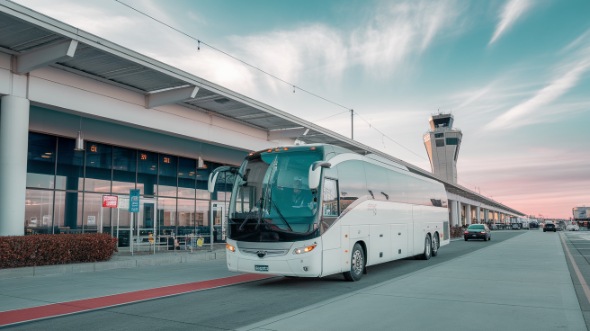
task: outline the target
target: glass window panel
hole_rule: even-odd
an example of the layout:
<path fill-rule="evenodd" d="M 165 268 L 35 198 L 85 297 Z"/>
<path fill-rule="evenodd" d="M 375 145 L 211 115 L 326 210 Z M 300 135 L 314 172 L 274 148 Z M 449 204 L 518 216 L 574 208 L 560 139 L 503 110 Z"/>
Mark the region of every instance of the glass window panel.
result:
<path fill-rule="evenodd" d="M 215 166 L 208 162 L 206 162 L 206 164 L 207 168 L 201 168 L 197 170 L 197 178 L 196 176 L 197 182 L 197 189 L 202 190 L 207 190 L 208 188 L 208 181 L 209 175 L 211 171 L 209 169 L 213 166 Z"/>
<path fill-rule="evenodd" d="M 177 185 L 177 157 L 168 155 L 161 154 L 159 158 L 159 164 L 158 195 L 163 196 L 176 197 Z"/>
<path fill-rule="evenodd" d="M 27 178 L 27 187 L 44 188 L 55 188 L 55 177 L 56 145 L 56 137 L 46 135 L 37 133 L 29 132 L 28 145 Z"/>
<path fill-rule="evenodd" d="M 325 179 L 323 188 L 322 207 L 322 216 L 327 217 L 336 217 L 339 215 L 338 208 L 338 200 L 337 181 L 330 179 Z"/>
<path fill-rule="evenodd" d="M 83 194 L 83 204 L 84 202 L 83 211 L 82 222 L 83 232 L 95 232 L 100 231 L 102 224 L 104 224 L 104 215 L 101 215 L 102 201 L 102 194 L 88 193 Z"/>
<path fill-rule="evenodd" d="M 32 190 L 28 189 L 26 192 L 25 215 L 25 234 L 48 233 L 53 233 L 53 191 L 47 190 Z"/>
<path fill-rule="evenodd" d="M 138 185 L 137 188 L 140 189 L 141 194 L 147 196 L 153 196 L 158 193 L 156 192 L 157 186 L 158 162 L 158 157 L 157 153 L 155 153 L 144 151 L 138 151 L 138 170 L 137 181 Z"/>
<path fill-rule="evenodd" d="M 340 212 L 344 212 L 348 206 L 349 206 L 359 198 L 368 195 L 368 192 L 366 186 L 365 171 L 362 163 L 358 161 L 345 161 L 338 167 L 338 171 L 340 188 Z"/>
<path fill-rule="evenodd" d="M 51 189 L 55 187 L 55 175 L 51 174 L 52 175 L 44 174 L 32 173 L 28 172 L 26 180 L 26 187 L 31 188 L 47 188 Z"/>
<path fill-rule="evenodd" d="M 158 209 L 158 217 L 160 233 L 165 234 L 178 233 L 176 228 L 177 224 L 176 215 L 176 199 L 172 198 L 159 198 L 157 207 Z"/>
<path fill-rule="evenodd" d="M 113 226 L 117 226 L 122 227 L 129 228 L 130 224 L 130 220 L 132 215 L 129 211 L 129 195 L 118 195 L 118 208 L 116 208 L 113 217 Z"/>
<path fill-rule="evenodd" d="M 196 185 L 196 160 L 192 159 L 185 158 L 179 157 L 178 162 L 178 197 L 183 198 L 194 198 L 196 193 L 195 189 Z"/>
<path fill-rule="evenodd" d="M 58 138 L 57 161 L 57 175 L 62 176 L 63 180 L 56 181 L 56 189 L 78 190 L 83 180 L 83 171 L 84 151 L 74 151 L 75 143 L 73 139 L 62 138 Z"/>
<path fill-rule="evenodd" d="M 388 171 L 381 167 L 371 164 L 365 164 L 365 170 L 367 181 L 367 188 L 370 193 L 374 199 L 379 200 L 385 201 L 389 200 L 393 192 L 390 188 L 388 178 Z"/>
<path fill-rule="evenodd" d="M 84 190 L 87 191 L 110 193 L 112 161 L 112 146 L 91 142 L 86 143 L 86 160 L 85 185 Z"/>
<path fill-rule="evenodd" d="M 135 150 L 118 147 L 112 147 L 113 161 L 113 173 L 112 192 L 114 193 L 129 194 L 130 189 L 135 189 L 136 175 L 137 153 Z"/>
<path fill-rule="evenodd" d="M 193 234 L 197 234 L 197 227 L 195 215 L 195 200 L 191 199 L 177 199 L 178 207 L 177 205 L 178 215 L 178 232 L 180 235 Z"/>
<path fill-rule="evenodd" d="M 446 144 L 449 145 L 458 145 L 459 139 L 457 138 L 446 138 Z"/>
<path fill-rule="evenodd" d="M 65 212 L 65 197 L 66 193 L 62 191 L 55 191 L 54 217 L 54 221 L 53 221 L 55 228 L 56 226 L 61 233 L 65 233 L 69 232 L 69 227 L 64 226 Z"/>
<path fill-rule="evenodd" d="M 197 230 L 199 234 L 207 235 L 210 233 L 209 222 L 209 201 L 196 201 L 196 215 L 195 219 L 197 226 Z"/>

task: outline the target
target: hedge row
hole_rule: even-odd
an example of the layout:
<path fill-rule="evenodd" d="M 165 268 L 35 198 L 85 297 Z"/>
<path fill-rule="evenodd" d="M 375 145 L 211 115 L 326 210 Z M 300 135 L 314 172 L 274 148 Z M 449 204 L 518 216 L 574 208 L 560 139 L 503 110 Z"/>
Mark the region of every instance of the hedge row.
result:
<path fill-rule="evenodd" d="M 0 268 L 8 268 L 63 264 L 85 262 L 96 262 L 109 260 L 117 250 L 117 239 L 107 234 L 98 233 L 100 234 L 64 234 L 56 235 L 50 234 L 19 236 L 12 236 L 0 237 Z"/>

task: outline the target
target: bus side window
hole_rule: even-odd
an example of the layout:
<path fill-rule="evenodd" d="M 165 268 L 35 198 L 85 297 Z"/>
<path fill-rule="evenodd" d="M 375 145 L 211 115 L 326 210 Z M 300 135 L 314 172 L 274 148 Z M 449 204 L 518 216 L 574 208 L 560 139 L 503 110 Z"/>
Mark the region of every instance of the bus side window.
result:
<path fill-rule="evenodd" d="M 322 217 L 336 217 L 339 215 L 338 204 L 338 198 L 337 181 L 335 180 L 326 178 L 324 182 L 323 188 L 322 207 Z"/>
<path fill-rule="evenodd" d="M 325 178 L 322 190 L 321 226 L 321 233 L 325 232 L 334 223 L 337 218 L 339 214 L 338 191 L 338 182 L 333 179 Z"/>

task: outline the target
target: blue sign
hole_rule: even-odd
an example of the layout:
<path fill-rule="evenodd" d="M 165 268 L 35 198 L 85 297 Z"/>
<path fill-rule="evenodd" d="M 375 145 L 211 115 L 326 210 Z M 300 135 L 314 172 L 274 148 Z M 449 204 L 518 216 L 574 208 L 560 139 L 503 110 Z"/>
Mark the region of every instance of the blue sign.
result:
<path fill-rule="evenodd" d="M 140 208 L 140 190 L 138 189 L 131 189 L 130 192 L 129 211 L 130 212 L 134 213 L 138 213 Z"/>

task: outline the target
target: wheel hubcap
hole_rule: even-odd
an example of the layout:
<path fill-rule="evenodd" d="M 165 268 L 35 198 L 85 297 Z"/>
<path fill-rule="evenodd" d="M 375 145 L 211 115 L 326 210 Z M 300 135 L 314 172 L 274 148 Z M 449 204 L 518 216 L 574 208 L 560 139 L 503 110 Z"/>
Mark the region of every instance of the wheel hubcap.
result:
<path fill-rule="evenodd" d="M 352 270 L 355 274 L 359 274 L 362 273 L 363 265 L 363 258 L 362 254 L 359 250 L 355 250 L 357 251 L 354 251 L 352 261 Z"/>

